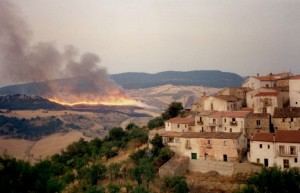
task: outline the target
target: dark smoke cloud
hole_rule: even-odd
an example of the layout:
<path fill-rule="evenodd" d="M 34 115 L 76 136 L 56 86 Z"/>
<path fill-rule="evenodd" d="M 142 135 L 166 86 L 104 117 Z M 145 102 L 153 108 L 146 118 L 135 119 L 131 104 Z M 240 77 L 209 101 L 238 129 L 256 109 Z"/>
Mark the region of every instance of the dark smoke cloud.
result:
<path fill-rule="evenodd" d="M 46 81 L 61 78 L 80 77 L 80 81 L 77 80 L 72 83 L 64 84 L 55 83 L 49 81 L 49 85 L 53 93 L 64 95 L 71 93 L 96 93 L 94 92 L 110 95 L 125 95 L 121 88 L 116 85 L 109 77 L 105 69 L 98 67 L 101 60 L 97 55 L 91 53 L 87 53 L 80 55 L 78 50 L 73 46 L 66 46 L 63 51 L 58 50 L 53 42 L 41 42 L 35 45 L 30 44 L 31 32 L 25 21 L 21 19 L 20 12 L 9 0 L 0 0 L 0 54 L 1 76 L 10 81 L 16 83 L 21 82 L 42 81 Z M 52 93 L 47 93 L 51 95 Z"/>

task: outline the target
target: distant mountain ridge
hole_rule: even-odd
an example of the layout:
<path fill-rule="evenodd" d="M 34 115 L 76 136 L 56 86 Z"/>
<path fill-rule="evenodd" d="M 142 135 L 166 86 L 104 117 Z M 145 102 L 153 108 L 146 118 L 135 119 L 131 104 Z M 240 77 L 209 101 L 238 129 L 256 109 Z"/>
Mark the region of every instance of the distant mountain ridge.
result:
<path fill-rule="evenodd" d="M 169 71 L 161 72 L 153 74 L 145 73 L 131 72 L 116 74 L 111 74 L 111 79 L 115 81 L 119 85 L 126 89 L 134 89 L 154 87 L 169 84 L 181 86 L 199 86 L 220 88 L 227 87 L 231 87 L 240 86 L 244 79 L 244 78 L 234 73 L 217 71 L 215 70 L 206 70 L 204 71 L 190 71 L 186 72 L 174 71 Z M 48 85 L 44 82 L 33 82 L 35 83 L 30 83 L 7 86 L 0 88 L 0 95 L 13 94 L 21 94 L 34 95 L 45 96 L 50 89 Z M 49 80 L 57 82 L 62 85 L 66 84 L 67 86 L 71 82 L 75 82 L 75 85 L 81 85 L 84 89 L 93 89 L 92 86 L 89 88 L 89 84 L 82 78 L 70 78 L 54 80 Z"/>
<path fill-rule="evenodd" d="M 128 89 L 146 88 L 164 85 L 167 84 L 179 85 L 184 86 L 184 85 L 191 86 L 199 86 L 220 88 L 227 87 L 231 87 L 240 86 L 244 80 L 244 78 L 234 73 L 217 71 L 218 70 L 199 70 L 197 71 L 189 71 L 185 72 L 175 71 L 169 71 L 161 72 L 153 74 L 145 73 L 139 73 L 131 72 L 111 75 L 111 77 L 115 82 L 123 87 L 123 88 Z"/>

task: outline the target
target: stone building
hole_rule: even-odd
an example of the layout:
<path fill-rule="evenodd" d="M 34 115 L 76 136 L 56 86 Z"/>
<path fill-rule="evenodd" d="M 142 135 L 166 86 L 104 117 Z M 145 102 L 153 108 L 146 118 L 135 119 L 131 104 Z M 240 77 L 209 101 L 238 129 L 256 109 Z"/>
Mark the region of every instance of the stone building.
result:
<path fill-rule="evenodd" d="M 300 108 L 298 107 L 288 107 L 286 108 L 276 108 L 272 120 L 273 125 L 276 131 L 277 130 L 300 130 Z"/>
<path fill-rule="evenodd" d="M 166 121 L 165 122 L 165 130 L 168 131 L 174 131 L 181 132 L 194 131 L 195 125 L 195 118 L 187 118 L 177 117 L 170 119 Z"/>
<path fill-rule="evenodd" d="M 276 107 L 282 108 L 283 106 L 282 100 L 280 100 L 279 92 L 260 92 L 254 96 L 254 113 L 268 113 L 272 115 L 274 114 L 274 111 Z"/>
<path fill-rule="evenodd" d="M 207 110 L 224 111 L 233 111 L 240 110 L 242 107 L 243 100 L 233 95 L 221 95 L 217 96 L 208 96 L 202 99 L 203 101 L 203 110 Z"/>
<path fill-rule="evenodd" d="M 289 90 L 290 106 L 293 107 L 300 107 L 300 85 L 299 87 L 300 83 L 300 75 L 297 75 L 295 76 L 291 78 L 290 77 L 289 84 Z"/>
<path fill-rule="evenodd" d="M 251 135 L 252 135 L 255 133 L 261 133 L 259 132 L 265 133 L 269 133 L 270 131 L 271 118 L 270 114 L 264 113 L 249 113 L 249 114 L 246 119 L 247 119 L 246 123 L 247 133 L 247 138 L 249 139 Z"/>
<path fill-rule="evenodd" d="M 242 158 L 243 153 L 246 152 L 247 142 L 242 133 L 236 133 L 214 132 L 176 132 L 166 131 L 159 134 L 163 137 L 163 142 L 168 145 L 175 154 L 175 155 L 188 157 L 191 159 L 210 160 L 230 162 L 239 162 Z"/>

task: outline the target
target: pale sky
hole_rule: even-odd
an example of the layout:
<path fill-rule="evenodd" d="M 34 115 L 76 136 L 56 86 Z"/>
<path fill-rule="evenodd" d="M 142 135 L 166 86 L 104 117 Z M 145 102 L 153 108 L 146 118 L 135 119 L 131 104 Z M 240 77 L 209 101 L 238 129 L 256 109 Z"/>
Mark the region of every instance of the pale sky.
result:
<path fill-rule="evenodd" d="M 291 71 L 295 74 L 300 74 L 300 0 L 85 0 L 14 0 L 21 10 L 21 14 L 32 30 L 32 42 L 47 41 L 55 42 L 57 46 L 62 48 L 66 45 L 71 44 L 75 46 L 82 52 L 92 52 L 100 56 L 102 60 L 101 65 L 107 68 L 109 73 L 133 72 L 145 72 L 152 73 L 170 70 L 182 71 L 199 70 L 218 70 L 236 73 L 242 75 L 255 75 L 259 72 L 262 74 L 272 72 Z"/>

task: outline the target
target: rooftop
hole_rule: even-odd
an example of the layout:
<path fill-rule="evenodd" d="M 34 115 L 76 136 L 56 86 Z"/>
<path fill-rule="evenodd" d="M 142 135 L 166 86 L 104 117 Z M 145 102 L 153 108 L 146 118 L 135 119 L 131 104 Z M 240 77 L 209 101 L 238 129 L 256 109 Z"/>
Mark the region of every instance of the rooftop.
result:
<path fill-rule="evenodd" d="M 279 94 L 279 92 L 261 92 L 257 94 L 256 93 L 255 97 L 262 96 L 278 96 Z"/>
<path fill-rule="evenodd" d="M 220 132 L 178 132 L 166 131 L 159 134 L 163 137 L 170 137 L 187 138 L 198 138 L 215 139 L 235 139 L 239 138 L 242 133 L 238 133 Z"/>
<path fill-rule="evenodd" d="M 180 124 L 188 124 L 190 125 L 195 124 L 195 118 L 188 118 L 177 117 L 170 119 L 165 122 Z"/>
<path fill-rule="evenodd" d="M 268 75 L 269 76 L 255 76 L 253 77 L 261 81 L 276 81 L 277 79 L 271 75 L 272 76 Z"/>
<path fill-rule="evenodd" d="M 275 108 L 275 109 L 274 113 L 273 118 L 295 118 L 300 117 L 300 108 L 298 107 L 288 107 L 286 108 Z"/>
<path fill-rule="evenodd" d="M 269 118 L 270 115 L 267 113 L 250 113 L 248 116 L 248 118 Z"/>
<path fill-rule="evenodd" d="M 250 112 L 251 111 L 219 111 L 217 112 L 216 112 L 210 115 L 209 117 L 212 118 L 226 117 L 235 118 L 243 118 L 247 116 Z"/>
<path fill-rule="evenodd" d="M 219 95 L 214 97 L 216 97 L 216 98 L 227 101 L 228 102 L 236 102 L 241 100 L 241 99 L 233 95 Z"/>
<path fill-rule="evenodd" d="M 300 79 L 300 75 L 296 75 L 290 78 L 291 79 Z"/>
<path fill-rule="evenodd" d="M 256 141 L 275 142 L 295 143 L 300 143 L 300 130 L 277 130 L 275 134 L 269 133 L 257 133 L 253 135 L 252 141 Z M 273 137 L 274 135 L 274 139 Z"/>

